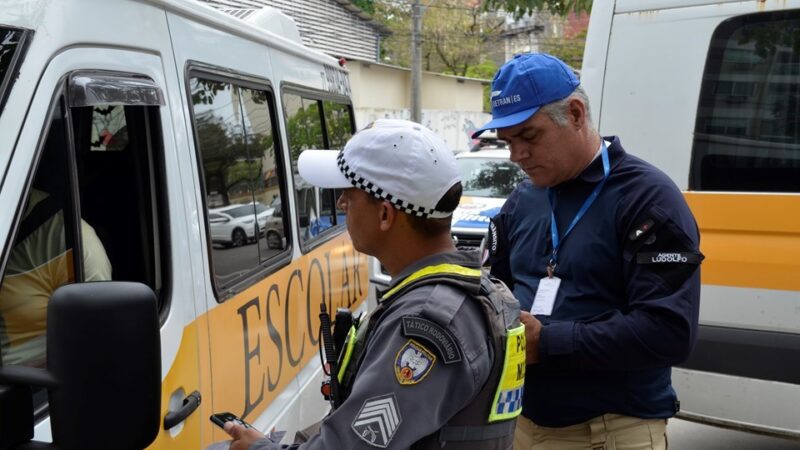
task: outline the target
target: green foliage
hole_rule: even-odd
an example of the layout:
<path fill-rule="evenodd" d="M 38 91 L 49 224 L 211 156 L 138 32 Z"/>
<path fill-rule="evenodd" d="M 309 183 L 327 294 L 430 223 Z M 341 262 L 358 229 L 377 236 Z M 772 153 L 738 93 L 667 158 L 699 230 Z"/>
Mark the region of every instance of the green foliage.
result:
<path fill-rule="evenodd" d="M 566 15 L 570 12 L 590 12 L 592 4 L 592 0 L 485 0 L 482 7 L 487 11 L 494 11 L 500 9 L 513 13 L 516 19 L 520 18 L 526 14 L 536 11 L 546 11 L 560 15 Z"/>
<path fill-rule="evenodd" d="M 302 151 L 306 149 L 322 149 L 324 146 L 321 121 L 317 101 L 313 101 L 307 103 L 294 111 L 290 111 L 287 123 L 287 139 L 289 143 L 289 148 L 292 160 L 296 161 Z"/>
<path fill-rule="evenodd" d="M 479 4 L 469 0 L 437 0 L 433 2 L 424 2 L 421 39 L 422 47 L 423 70 L 465 76 L 470 67 L 480 65 L 484 55 L 489 51 L 491 46 L 498 44 L 505 20 L 504 16 L 485 12 Z M 411 9 L 408 3 L 386 0 L 376 3 L 376 18 L 384 22 L 393 34 L 385 39 L 382 46 L 383 62 L 406 67 L 410 67 L 411 29 Z"/>
<path fill-rule="evenodd" d="M 490 60 L 486 60 L 478 64 L 467 68 L 466 75 L 468 77 L 488 80 L 492 80 L 498 68 L 494 61 Z M 490 96 L 491 84 L 487 84 L 483 86 L 483 112 L 491 112 L 491 101 Z"/>
<path fill-rule="evenodd" d="M 551 54 L 557 57 L 569 65 L 576 70 L 581 69 L 587 31 L 583 30 L 572 38 L 553 38 L 545 40 L 542 44 L 541 48 L 543 52 Z"/>
<path fill-rule="evenodd" d="M 364 11 L 369 14 L 373 14 L 375 10 L 374 4 L 373 0 L 351 0 L 352 3 L 357 6 Z"/>

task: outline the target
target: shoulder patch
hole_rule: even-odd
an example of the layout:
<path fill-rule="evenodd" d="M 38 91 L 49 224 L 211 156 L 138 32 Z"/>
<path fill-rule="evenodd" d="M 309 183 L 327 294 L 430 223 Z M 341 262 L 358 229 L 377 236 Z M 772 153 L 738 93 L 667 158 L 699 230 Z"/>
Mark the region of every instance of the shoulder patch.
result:
<path fill-rule="evenodd" d="M 381 396 L 375 397 L 367 399 L 362 406 L 357 416 L 351 425 L 351 428 L 358 437 L 371 446 L 382 448 L 387 448 L 392 440 L 402 420 L 394 393 Z"/>
<path fill-rule="evenodd" d="M 410 316 L 404 316 L 402 319 L 403 335 L 410 338 L 416 338 L 434 346 L 441 357 L 445 365 L 462 361 L 462 352 L 457 340 L 449 330 L 432 321 L 420 317 Z"/>
<path fill-rule="evenodd" d="M 410 385 L 417 384 L 425 378 L 432 368 L 436 360 L 436 356 L 411 338 L 398 352 L 394 364 L 395 374 L 398 382 L 402 385 Z"/>

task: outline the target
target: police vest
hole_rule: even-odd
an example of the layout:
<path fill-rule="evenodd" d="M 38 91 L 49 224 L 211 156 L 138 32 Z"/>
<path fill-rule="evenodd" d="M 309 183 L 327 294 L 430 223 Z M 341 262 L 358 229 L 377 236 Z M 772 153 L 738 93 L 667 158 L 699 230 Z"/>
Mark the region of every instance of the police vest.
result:
<path fill-rule="evenodd" d="M 463 450 L 511 450 L 516 420 L 522 409 L 522 393 L 525 374 L 525 342 L 524 327 L 519 320 L 519 303 L 501 281 L 488 277 L 479 270 L 451 264 L 443 264 L 424 268 L 412 274 L 397 286 L 384 294 L 379 306 L 371 315 L 367 324 L 351 330 L 341 354 L 338 375 L 343 400 L 350 394 L 355 376 L 361 363 L 369 336 L 381 321 L 381 316 L 391 302 L 411 290 L 428 285 L 445 284 L 462 289 L 468 293 L 466 297 L 478 302 L 491 335 L 491 342 L 495 356 L 487 381 L 471 403 L 458 412 L 443 428 L 413 444 L 411 450 L 430 450 L 443 448 Z"/>

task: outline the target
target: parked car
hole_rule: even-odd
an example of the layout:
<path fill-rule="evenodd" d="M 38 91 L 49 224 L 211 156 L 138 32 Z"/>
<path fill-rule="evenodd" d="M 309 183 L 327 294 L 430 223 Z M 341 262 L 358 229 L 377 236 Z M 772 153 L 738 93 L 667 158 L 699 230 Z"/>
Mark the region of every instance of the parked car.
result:
<path fill-rule="evenodd" d="M 217 243 L 227 246 L 240 246 L 255 240 L 256 236 L 264 233 L 268 217 L 272 214 L 275 208 L 258 202 L 252 203 L 228 205 L 223 207 L 209 209 L 208 218 L 210 231 L 213 243 Z M 258 226 L 256 226 L 256 217 L 258 221 Z"/>
<path fill-rule="evenodd" d="M 263 229 L 265 229 L 267 246 L 270 249 L 282 249 L 286 247 L 285 239 L 284 224 L 282 216 L 281 202 L 279 200 L 273 203 L 273 210 L 267 217 Z"/>
<path fill-rule="evenodd" d="M 497 137 L 495 130 L 488 130 L 472 141 L 469 151 L 473 152 L 492 149 L 507 149 L 507 143 Z"/>
<path fill-rule="evenodd" d="M 458 249 L 478 249 L 487 232 L 490 219 L 499 212 L 507 197 L 526 176 L 520 168 L 509 160 L 510 150 L 494 148 L 455 155 L 461 173 L 463 188 L 461 201 L 453 216 L 452 231 Z"/>

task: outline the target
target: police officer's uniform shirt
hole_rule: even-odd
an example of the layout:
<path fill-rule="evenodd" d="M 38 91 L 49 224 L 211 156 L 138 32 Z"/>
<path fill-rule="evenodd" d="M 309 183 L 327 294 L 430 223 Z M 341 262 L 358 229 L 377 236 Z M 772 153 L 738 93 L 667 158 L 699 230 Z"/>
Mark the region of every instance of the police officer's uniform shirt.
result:
<path fill-rule="evenodd" d="M 494 357 L 485 320 L 478 302 L 469 299 L 464 291 L 450 285 L 438 284 L 417 287 L 393 298 L 368 338 L 368 343 L 348 398 L 338 409 L 323 421 L 320 433 L 301 445 L 280 445 L 264 440 L 252 445 L 250 450 L 295 449 L 311 450 L 326 449 L 407 449 L 421 439 L 441 429 L 453 416 L 467 405 L 485 384 L 490 373 Z M 420 317 L 434 322 L 450 331 L 461 351 L 461 361 L 445 364 L 442 355 L 428 342 L 403 336 L 402 317 Z M 477 255 L 456 252 L 435 255 L 416 262 L 392 280 L 390 290 L 414 272 L 424 267 L 440 264 L 454 264 L 477 268 Z"/>
<path fill-rule="evenodd" d="M 597 198 L 560 247 L 555 275 L 562 279 L 551 316 L 536 316 L 544 324 L 539 344 L 540 362 L 527 368 L 522 414 L 542 426 L 560 427 L 580 423 L 608 412 L 644 418 L 671 417 L 677 410 L 676 395 L 671 386 L 670 367 L 685 360 L 694 344 L 698 318 L 700 283 L 698 268 L 701 258 L 697 225 L 679 189 L 663 172 L 624 151 L 618 137 L 609 137 L 610 176 Z M 527 179 L 512 193 L 492 225 L 492 273 L 513 288 L 522 310 L 529 311 L 552 252 L 551 211 L 547 188 L 537 188 Z M 602 158 L 597 158 L 576 178 L 553 188 L 556 220 L 561 238 L 587 197 L 603 177 Z"/>

